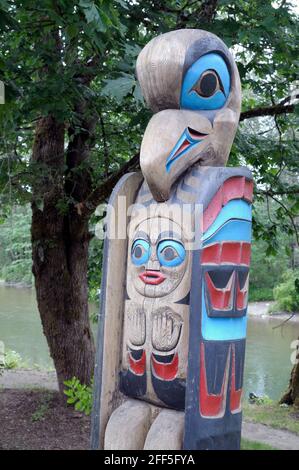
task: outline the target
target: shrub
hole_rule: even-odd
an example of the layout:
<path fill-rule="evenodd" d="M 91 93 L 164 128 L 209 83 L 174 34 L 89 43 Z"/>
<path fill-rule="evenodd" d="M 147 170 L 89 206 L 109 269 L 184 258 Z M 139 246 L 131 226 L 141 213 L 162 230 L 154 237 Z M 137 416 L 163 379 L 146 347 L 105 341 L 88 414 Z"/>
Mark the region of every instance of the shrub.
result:
<path fill-rule="evenodd" d="M 294 271 L 290 270 L 284 273 L 282 277 L 282 282 L 274 288 L 273 292 L 274 294 L 274 298 L 276 302 L 273 308 L 273 311 L 299 312 L 299 271 L 298 269 Z"/>
<path fill-rule="evenodd" d="M 273 288 L 265 287 L 259 288 L 254 286 L 250 286 L 249 291 L 249 300 L 250 302 L 267 301 L 272 301 L 273 299 Z"/>
<path fill-rule="evenodd" d="M 20 354 L 15 351 L 11 350 L 7 350 L 5 353 L 4 358 L 5 361 L 4 366 L 5 369 L 12 369 L 21 368 L 23 364 L 23 361 L 20 355 Z"/>
<path fill-rule="evenodd" d="M 255 396 L 254 394 L 250 394 L 249 401 L 252 404 L 259 405 L 257 406 L 267 405 L 271 405 L 274 403 L 272 399 L 270 399 L 267 395 L 261 396 Z"/>
<path fill-rule="evenodd" d="M 71 378 L 73 379 L 63 382 L 68 388 L 64 390 L 64 394 L 68 397 L 67 403 L 73 405 L 76 410 L 83 412 L 87 415 L 90 415 L 92 408 L 93 382 L 91 386 L 83 385 L 80 382 L 76 377 Z"/>

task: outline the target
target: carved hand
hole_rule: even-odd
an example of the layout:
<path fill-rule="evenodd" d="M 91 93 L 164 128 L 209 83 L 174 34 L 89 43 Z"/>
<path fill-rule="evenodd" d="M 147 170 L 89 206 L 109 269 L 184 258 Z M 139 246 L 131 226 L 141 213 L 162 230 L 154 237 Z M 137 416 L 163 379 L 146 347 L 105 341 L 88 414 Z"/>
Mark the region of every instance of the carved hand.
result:
<path fill-rule="evenodd" d="M 152 344 L 154 348 L 158 351 L 169 351 L 174 349 L 178 342 L 180 334 L 181 327 L 181 323 L 173 317 L 172 312 L 166 312 L 155 314 L 153 318 L 152 339 Z"/>
<path fill-rule="evenodd" d="M 138 310 L 136 311 L 128 313 L 128 332 L 129 340 L 133 346 L 142 346 L 145 342 L 145 336 L 146 328 L 145 315 L 143 311 Z"/>

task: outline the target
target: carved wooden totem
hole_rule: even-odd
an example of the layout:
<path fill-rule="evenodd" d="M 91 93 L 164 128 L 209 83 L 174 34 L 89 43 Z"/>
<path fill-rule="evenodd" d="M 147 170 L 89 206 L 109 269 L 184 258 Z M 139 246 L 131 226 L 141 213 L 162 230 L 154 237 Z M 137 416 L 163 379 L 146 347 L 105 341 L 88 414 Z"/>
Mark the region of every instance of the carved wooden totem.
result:
<path fill-rule="evenodd" d="M 141 52 L 137 61 L 137 75 L 145 100 L 154 113 L 147 127 L 142 141 L 140 158 L 142 174 L 132 173 L 124 176 L 116 186 L 110 199 L 107 218 L 107 237 L 105 241 L 92 428 L 92 448 L 111 449 L 238 449 L 240 445 L 241 425 L 241 400 L 245 347 L 251 228 L 252 177 L 249 169 L 225 167 L 238 124 L 241 104 L 241 91 L 238 71 L 230 52 L 221 40 L 211 33 L 199 30 L 178 30 L 156 37 Z M 115 226 L 120 218 L 129 236 L 115 236 Z M 132 207 L 127 215 L 121 201 Z"/>

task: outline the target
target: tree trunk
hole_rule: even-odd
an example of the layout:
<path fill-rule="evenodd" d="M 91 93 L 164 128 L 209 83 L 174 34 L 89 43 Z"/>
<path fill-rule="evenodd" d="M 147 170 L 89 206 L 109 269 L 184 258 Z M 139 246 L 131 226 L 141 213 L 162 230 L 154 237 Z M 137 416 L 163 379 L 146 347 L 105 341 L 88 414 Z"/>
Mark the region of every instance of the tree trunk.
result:
<path fill-rule="evenodd" d="M 89 384 L 93 375 L 94 365 L 94 345 L 89 322 L 87 275 L 89 237 L 88 226 L 88 220 L 83 220 L 73 206 L 68 205 L 65 200 L 64 155 L 64 125 L 56 121 L 52 116 L 41 118 L 37 124 L 32 157 L 33 164 L 38 168 L 41 164 L 43 177 L 36 177 L 33 183 L 32 226 L 32 245 L 33 267 L 39 312 L 40 312 L 43 328 L 56 369 L 61 394 L 65 387 L 63 382 L 75 376 L 83 383 Z"/>
<path fill-rule="evenodd" d="M 286 403 L 284 404 L 293 405 L 299 408 L 299 346 L 297 346 L 297 364 L 295 364 L 292 370 L 289 384 L 288 388 L 286 392 L 283 396 L 280 401 L 281 404 Z"/>

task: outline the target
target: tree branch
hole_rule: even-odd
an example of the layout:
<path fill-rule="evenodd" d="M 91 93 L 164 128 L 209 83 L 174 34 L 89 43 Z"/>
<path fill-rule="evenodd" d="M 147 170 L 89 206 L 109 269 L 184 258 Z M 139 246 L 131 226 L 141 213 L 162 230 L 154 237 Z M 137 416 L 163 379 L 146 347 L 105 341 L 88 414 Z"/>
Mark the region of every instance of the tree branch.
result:
<path fill-rule="evenodd" d="M 241 113 L 240 117 L 240 121 L 253 118 L 255 117 L 268 116 L 275 116 L 283 114 L 292 113 L 293 113 L 295 109 L 295 105 L 293 104 L 285 105 L 285 103 L 289 101 L 290 97 L 288 97 L 278 104 L 266 107 L 258 107 Z M 296 98 L 298 97 L 297 95 Z"/>
<path fill-rule="evenodd" d="M 296 239 L 297 245 L 299 245 L 299 236 L 298 231 L 293 215 L 283 203 L 273 195 L 269 194 L 270 197 L 275 201 L 282 207 L 289 218 L 291 223 L 292 224 Z"/>
<path fill-rule="evenodd" d="M 77 204 L 77 209 L 83 217 L 89 217 L 95 210 L 99 204 L 109 197 L 114 187 L 120 178 L 126 173 L 139 168 L 139 152 L 134 157 L 127 162 L 122 165 L 119 169 L 111 174 L 103 181 L 101 185 L 94 189 L 89 196 L 84 202 Z"/>
<path fill-rule="evenodd" d="M 295 194 L 299 194 L 299 188 L 294 188 L 296 189 L 288 189 L 279 191 L 265 190 L 259 190 L 255 191 L 256 194 L 260 194 L 268 196 L 277 195 Z"/>
<path fill-rule="evenodd" d="M 218 0 L 202 0 L 201 4 L 200 2 L 191 2 L 191 4 L 186 4 L 183 9 L 179 12 L 177 20 L 176 28 L 186 28 L 188 25 L 188 21 L 191 17 L 196 20 L 199 24 L 207 24 L 212 22 L 216 14 L 217 9 L 218 5 Z M 185 13 L 185 9 L 194 5 L 194 4 L 199 4 L 199 6 L 198 8 L 190 13 Z"/>

